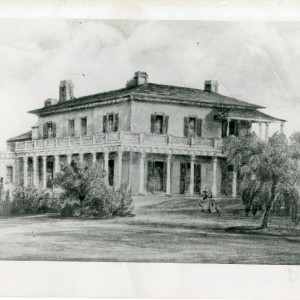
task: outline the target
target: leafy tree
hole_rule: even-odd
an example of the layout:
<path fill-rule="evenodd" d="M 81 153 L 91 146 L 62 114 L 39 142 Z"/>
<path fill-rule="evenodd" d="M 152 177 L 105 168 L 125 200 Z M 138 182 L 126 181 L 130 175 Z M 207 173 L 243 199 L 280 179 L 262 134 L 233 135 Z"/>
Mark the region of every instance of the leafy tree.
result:
<path fill-rule="evenodd" d="M 71 165 L 66 163 L 61 165 L 61 172 L 57 173 L 54 181 L 54 185 L 63 189 L 62 196 L 63 200 L 64 199 L 79 201 L 81 209 L 81 215 L 83 214 L 84 208 L 84 204 L 90 195 L 92 195 L 105 188 L 104 180 L 105 174 L 101 167 L 98 163 L 90 164 L 91 163 L 72 162 Z"/>
<path fill-rule="evenodd" d="M 227 158 L 228 163 L 233 165 L 236 170 L 240 172 L 242 178 L 241 191 L 246 213 L 251 210 L 255 214 L 258 209 L 263 210 L 263 218 L 261 226 L 262 229 L 268 227 L 268 221 L 271 209 L 277 206 L 285 206 L 287 214 L 291 215 L 294 222 L 298 222 L 298 209 L 300 196 L 299 175 L 296 168 L 294 160 L 296 153 L 295 146 L 289 145 L 288 141 L 284 134 L 279 133 L 275 133 L 268 141 L 264 141 L 258 138 L 254 133 L 252 133 L 241 137 L 229 136 L 224 144 L 223 150 Z"/>

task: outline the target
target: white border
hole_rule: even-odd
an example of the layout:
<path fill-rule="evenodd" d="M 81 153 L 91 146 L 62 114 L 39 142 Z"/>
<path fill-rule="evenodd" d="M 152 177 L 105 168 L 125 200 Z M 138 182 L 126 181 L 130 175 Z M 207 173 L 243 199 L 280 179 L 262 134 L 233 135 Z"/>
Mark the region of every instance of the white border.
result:
<path fill-rule="evenodd" d="M 300 297 L 300 266 L 227 265 L 199 264 L 105 263 L 45 262 L 15 262 L 1 261 L 0 266 L 0 296 L 53 297 L 107 297 L 180 298 L 265 299 L 296 299 Z M 143 1 L 129 0 L 114 1 L 85 0 L 21 1 L 0 1 L 0 18 L 69 18 L 92 19 L 131 19 L 140 20 L 144 19 L 169 20 L 217 20 L 240 21 L 248 20 L 257 21 L 300 21 L 300 2 L 279 0 L 265 1 L 254 1 L 249 4 L 243 1 L 217 1 L 160 0 Z"/>

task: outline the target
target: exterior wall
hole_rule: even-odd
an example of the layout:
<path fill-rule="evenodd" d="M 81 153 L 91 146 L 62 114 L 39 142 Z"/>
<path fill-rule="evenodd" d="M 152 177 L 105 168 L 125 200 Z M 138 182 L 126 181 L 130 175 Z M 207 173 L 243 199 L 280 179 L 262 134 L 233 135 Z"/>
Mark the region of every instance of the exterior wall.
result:
<path fill-rule="evenodd" d="M 164 113 L 169 116 L 168 134 L 176 136 L 184 136 L 184 117 L 189 115 L 194 116 L 203 119 L 202 132 L 202 137 L 212 137 L 221 138 L 221 122 L 214 120 L 214 110 L 210 108 L 202 107 L 196 107 L 182 106 L 162 103 L 156 104 L 144 102 L 133 101 L 131 111 L 131 131 L 136 132 L 142 132 L 151 133 L 151 114 L 158 113 Z"/>
<path fill-rule="evenodd" d="M 80 136 L 80 119 L 86 117 L 87 117 L 87 135 L 89 136 L 95 134 L 95 135 L 103 132 L 103 115 L 110 113 L 119 113 L 119 130 L 124 131 L 130 131 L 130 103 L 128 102 L 118 104 L 100 107 L 90 108 L 78 111 L 72 111 L 61 114 L 57 114 L 48 116 L 39 117 L 38 123 L 39 129 L 39 138 L 43 138 L 43 124 L 50 121 L 57 123 L 56 130 L 56 137 L 68 137 L 68 119 L 75 119 L 75 136 Z"/>
<path fill-rule="evenodd" d="M 3 178 L 3 186 L 4 192 L 8 191 L 11 193 L 12 189 L 13 190 L 16 177 L 16 172 L 15 163 L 14 154 L 9 152 L 0 153 L 0 179 Z M 11 166 L 13 169 L 13 181 L 12 183 L 8 183 L 7 180 L 7 176 L 6 171 L 8 166 Z M 5 193 L 1 196 L 4 197 L 5 197 Z M 5 199 L 0 199 L 0 200 L 4 200 Z"/>

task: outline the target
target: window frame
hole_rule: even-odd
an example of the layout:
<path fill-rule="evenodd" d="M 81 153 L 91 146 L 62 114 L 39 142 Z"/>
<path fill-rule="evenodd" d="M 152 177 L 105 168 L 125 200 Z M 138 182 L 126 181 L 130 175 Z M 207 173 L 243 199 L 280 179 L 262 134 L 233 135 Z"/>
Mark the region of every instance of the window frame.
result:
<path fill-rule="evenodd" d="M 74 137 L 75 135 L 75 118 L 71 119 L 68 119 L 68 134 L 70 137 Z M 73 126 L 70 125 L 73 124 Z M 72 133 L 71 131 L 72 128 Z"/>
<path fill-rule="evenodd" d="M 7 167 L 6 165 L 6 182 L 7 184 L 14 183 L 14 169 L 12 165 L 8 165 Z M 9 176 L 8 178 L 9 173 L 11 178 L 9 179 L 11 180 L 8 180 Z M 8 170 L 11 170 L 11 172 L 8 172 Z"/>
<path fill-rule="evenodd" d="M 81 117 L 80 120 L 80 135 L 83 136 L 87 136 L 88 131 L 87 128 L 88 127 L 87 124 L 87 117 Z M 85 119 L 85 125 L 83 128 L 83 122 Z"/>

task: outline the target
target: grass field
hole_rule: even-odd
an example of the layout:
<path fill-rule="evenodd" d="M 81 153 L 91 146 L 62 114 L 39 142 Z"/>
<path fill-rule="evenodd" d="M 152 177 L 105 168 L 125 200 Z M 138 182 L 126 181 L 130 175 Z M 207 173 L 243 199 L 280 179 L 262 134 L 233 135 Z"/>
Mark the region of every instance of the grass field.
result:
<path fill-rule="evenodd" d="M 299 226 L 291 232 L 288 230 L 289 222 L 277 217 L 270 217 L 270 231 L 240 230 L 241 226 L 260 226 L 260 216 L 245 218 L 240 200 L 225 199 L 221 201 L 222 212 L 220 216 L 216 214 L 203 213 L 199 211 L 197 199 L 178 197 L 148 196 L 135 198 L 134 217 L 129 217 L 99 220 L 69 219 L 62 219 L 52 214 L 35 216 L 0 218 L 0 260 L 48 260 L 97 261 L 148 262 L 210 263 L 270 264 L 300 264 L 299 242 L 297 242 L 300 232 Z M 289 241 L 286 235 L 297 237 Z"/>

